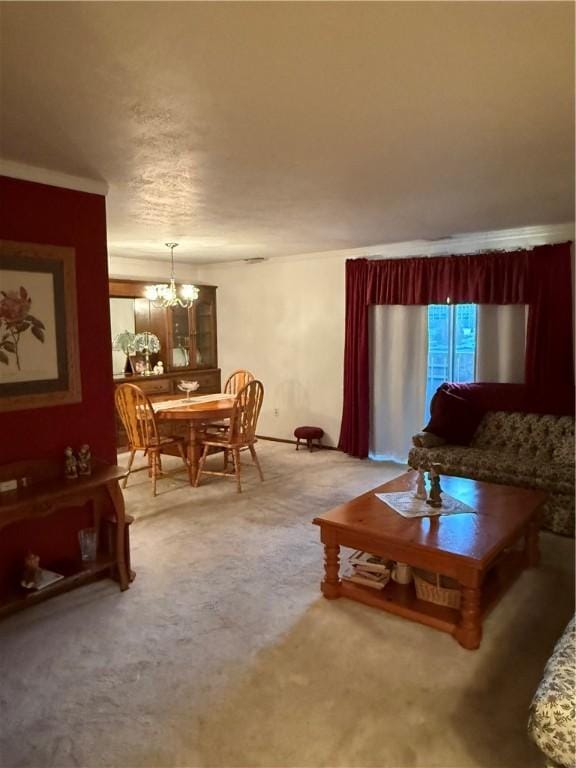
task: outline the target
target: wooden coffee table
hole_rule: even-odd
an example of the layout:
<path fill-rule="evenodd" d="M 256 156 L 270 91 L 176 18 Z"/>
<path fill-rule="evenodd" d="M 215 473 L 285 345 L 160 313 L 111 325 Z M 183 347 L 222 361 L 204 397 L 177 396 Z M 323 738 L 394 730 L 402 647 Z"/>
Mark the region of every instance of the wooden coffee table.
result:
<path fill-rule="evenodd" d="M 463 647 L 474 650 L 480 646 L 483 617 L 523 569 L 538 565 L 539 508 L 546 497 L 545 492 L 454 477 L 441 476 L 442 491 L 471 506 L 477 512 L 409 519 L 404 518 L 376 497 L 374 493 L 410 490 L 415 488 L 417 472 L 410 471 L 314 519 L 321 529 L 321 539 L 325 549 L 325 576 L 321 586 L 324 597 L 334 599 L 344 596 L 452 634 Z M 339 546 L 350 547 L 451 577 L 459 582 L 461 589 L 461 608 L 457 610 L 418 599 L 413 584 L 401 585 L 392 581 L 381 591 L 339 579 Z"/>

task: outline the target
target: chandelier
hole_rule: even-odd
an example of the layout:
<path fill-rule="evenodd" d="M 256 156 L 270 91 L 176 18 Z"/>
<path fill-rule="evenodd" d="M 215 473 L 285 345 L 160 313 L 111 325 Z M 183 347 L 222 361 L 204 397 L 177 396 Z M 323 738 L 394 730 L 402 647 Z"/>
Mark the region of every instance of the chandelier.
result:
<path fill-rule="evenodd" d="M 174 271 L 174 249 L 179 243 L 167 243 L 165 244 L 171 251 L 171 275 L 169 284 L 158 284 L 146 286 L 145 295 L 153 304 L 156 308 L 172 308 L 178 306 L 184 308 L 190 308 L 198 297 L 199 292 L 197 287 L 189 284 L 181 285 L 179 291 L 177 290 Z"/>

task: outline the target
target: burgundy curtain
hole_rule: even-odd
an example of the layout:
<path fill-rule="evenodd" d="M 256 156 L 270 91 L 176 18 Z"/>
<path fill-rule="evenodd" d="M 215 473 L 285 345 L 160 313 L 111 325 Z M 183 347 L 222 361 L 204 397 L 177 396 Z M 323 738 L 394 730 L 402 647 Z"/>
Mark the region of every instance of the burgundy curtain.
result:
<path fill-rule="evenodd" d="M 382 260 L 350 259 L 346 264 L 346 313 L 344 371 L 344 402 L 339 448 L 352 455 L 363 458 L 368 455 L 369 439 L 369 365 L 368 308 L 371 304 L 400 304 L 404 305 L 445 303 L 448 297 L 453 303 L 529 304 L 525 376 L 527 383 L 552 392 L 557 385 L 574 385 L 570 242 L 558 245 L 547 245 L 515 252 L 496 252 L 458 256 Z"/>

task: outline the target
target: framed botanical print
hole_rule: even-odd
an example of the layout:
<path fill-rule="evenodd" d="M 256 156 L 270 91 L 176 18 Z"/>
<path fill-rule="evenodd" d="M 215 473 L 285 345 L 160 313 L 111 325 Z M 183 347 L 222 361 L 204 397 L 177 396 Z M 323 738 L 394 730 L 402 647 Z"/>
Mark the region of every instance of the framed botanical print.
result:
<path fill-rule="evenodd" d="M 74 248 L 5 241 L 0 241 L 0 412 L 74 403 L 81 401 L 81 382 L 79 360 L 76 298 L 75 253 Z"/>

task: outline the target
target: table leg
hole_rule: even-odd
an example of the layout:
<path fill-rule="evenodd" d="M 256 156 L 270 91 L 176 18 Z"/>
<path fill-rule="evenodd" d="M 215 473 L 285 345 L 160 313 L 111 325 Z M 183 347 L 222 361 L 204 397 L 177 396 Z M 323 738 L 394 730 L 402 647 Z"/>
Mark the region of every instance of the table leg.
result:
<path fill-rule="evenodd" d="M 456 640 L 465 648 L 471 650 L 477 649 L 480 645 L 482 633 L 480 606 L 481 602 L 481 590 L 478 588 L 462 587 L 461 600 L 461 614 L 460 623 L 454 633 Z"/>
<path fill-rule="evenodd" d="M 339 555 L 340 547 L 335 544 L 324 544 L 324 550 L 325 576 L 320 587 L 325 598 L 330 599 L 335 599 L 340 597 L 339 560 Z"/>
<path fill-rule="evenodd" d="M 105 484 L 110 499 L 113 506 L 116 523 L 116 535 L 115 550 L 117 573 L 121 590 L 125 590 L 129 588 L 129 578 L 126 565 L 125 536 L 125 509 L 123 496 L 117 481 L 113 481 Z"/>
<path fill-rule="evenodd" d="M 130 537 L 130 526 L 134 519 L 131 515 L 125 515 L 125 530 L 124 541 L 125 545 L 124 549 L 125 553 L 125 564 L 129 581 L 130 583 L 135 580 L 136 575 L 135 571 L 131 569 Z"/>

